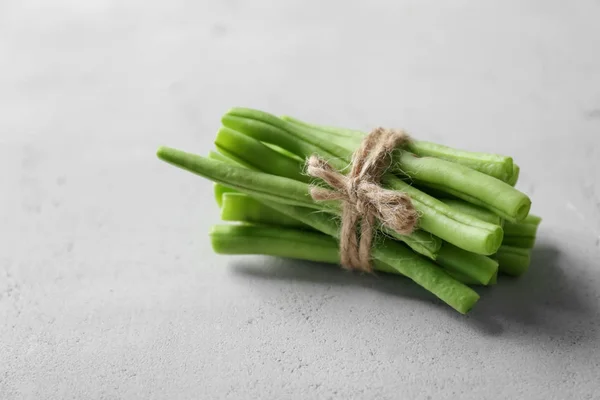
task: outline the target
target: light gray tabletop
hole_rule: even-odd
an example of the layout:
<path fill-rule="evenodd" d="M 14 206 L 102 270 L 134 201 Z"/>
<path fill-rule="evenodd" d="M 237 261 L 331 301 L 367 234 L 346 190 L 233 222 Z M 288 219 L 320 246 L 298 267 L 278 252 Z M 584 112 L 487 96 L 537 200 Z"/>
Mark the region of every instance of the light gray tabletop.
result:
<path fill-rule="evenodd" d="M 599 398 L 600 242 L 600 5 L 598 1 L 563 2 L 529 1 L 448 2 L 420 1 L 148 1 L 3 0 L 0 11 L 0 399 L 321 399 L 595 399 Z M 523 169 L 518 187 L 532 196 L 534 213 L 544 217 L 530 272 L 520 279 L 502 279 L 497 286 L 481 291 L 481 301 L 468 316 L 461 316 L 407 280 L 397 277 L 352 275 L 334 267 L 262 257 L 231 257 L 214 255 L 206 233 L 220 219 L 209 182 L 156 160 L 155 149 L 162 144 L 207 154 L 223 113 L 231 106 L 247 106 L 318 122 L 366 129 L 378 125 L 406 128 L 412 135 L 462 148 L 511 154 Z"/>

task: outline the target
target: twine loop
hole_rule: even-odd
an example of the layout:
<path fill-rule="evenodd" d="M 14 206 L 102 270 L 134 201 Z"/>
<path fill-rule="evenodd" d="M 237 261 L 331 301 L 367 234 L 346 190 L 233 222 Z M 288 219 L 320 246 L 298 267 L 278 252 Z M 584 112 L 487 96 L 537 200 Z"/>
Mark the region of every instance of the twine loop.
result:
<path fill-rule="evenodd" d="M 331 186 L 332 190 L 315 186 L 311 187 L 311 196 L 315 201 L 338 200 L 342 201 L 342 213 L 340 235 L 340 254 L 342 267 L 372 273 L 371 252 L 377 221 L 400 234 L 407 235 L 413 232 L 418 221 L 418 214 L 407 194 L 382 188 L 380 182 L 391 161 L 392 151 L 410 140 L 409 136 L 402 130 L 376 128 L 366 136 L 357 150 L 353 153 L 350 173 L 345 175 L 333 169 L 327 161 L 315 155 L 308 158 L 307 171 L 310 176 L 321 179 Z"/>

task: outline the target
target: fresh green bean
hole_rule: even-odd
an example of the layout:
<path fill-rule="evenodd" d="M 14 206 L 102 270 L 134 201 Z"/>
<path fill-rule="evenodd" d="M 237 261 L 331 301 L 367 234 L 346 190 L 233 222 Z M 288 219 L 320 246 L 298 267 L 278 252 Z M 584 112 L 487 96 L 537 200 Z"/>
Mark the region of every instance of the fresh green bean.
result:
<path fill-rule="evenodd" d="M 278 171 L 277 175 L 285 177 L 306 183 L 310 182 L 310 177 L 302 173 L 304 165 L 304 163 L 281 154 L 262 143 L 229 128 L 221 127 L 218 132 L 215 140 L 215 144 L 218 150 L 227 156 L 233 155 L 234 160 L 240 160 L 245 164 L 258 170 L 266 172 Z"/>
<path fill-rule="evenodd" d="M 522 223 L 533 224 L 537 226 L 542 222 L 542 218 L 539 216 L 533 214 L 529 214 L 522 222 Z"/>
<path fill-rule="evenodd" d="M 261 142 L 265 145 L 281 154 L 285 156 L 301 162 L 304 163 L 304 159 L 303 159 L 296 155 L 290 152 L 285 149 L 275 145 L 269 143 L 263 142 Z"/>
<path fill-rule="evenodd" d="M 208 158 L 218 161 L 231 163 L 231 161 L 235 161 L 230 157 L 228 157 L 218 152 L 214 151 L 210 151 L 208 154 Z M 235 163 L 240 165 L 244 165 L 237 161 Z"/>
<path fill-rule="evenodd" d="M 240 193 L 233 189 L 232 189 L 224 185 L 218 183 L 214 183 L 213 185 L 213 189 L 214 195 L 217 205 L 221 208 L 223 204 L 223 198 L 226 193 Z"/>
<path fill-rule="evenodd" d="M 220 209 L 222 207 L 223 199 L 223 195 L 226 193 L 240 193 L 236 191 L 236 190 L 226 186 L 219 183 L 213 183 L 213 192 L 215 200 Z M 233 160 L 227 157 L 220 153 L 214 151 L 210 151 L 207 158 L 214 160 L 224 162 L 231 164 L 235 164 L 242 165 L 238 162 Z"/>
<path fill-rule="evenodd" d="M 464 284 L 472 286 L 477 286 L 481 285 L 481 283 L 474 279 L 457 271 L 453 271 L 451 270 L 445 269 L 446 273 L 458 281 Z"/>
<path fill-rule="evenodd" d="M 495 256 L 499 264 L 499 269 L 502 273 L 513 276 L 519 276 L 526 272 L 529 267 L 530 261 L 530 250 L 528 249 L 519 248 L 503 245 L 500 248 Z"/>
<path fill-rule="evenodd" d="M 497 279 L 498 273 L 496 273 L 492 278 L 489 283 L 489 286 L 494 285 L 498 284 L 497 283 Z"/>
<path fill-rule="evenodd" d="M 266 143 L 272 144 L 282 148 L 304 159 L 313 154 L 318 154 L 329 161 L 333 167 L 339 170 L 347 168 L 348 162 L 341 159 L 311 143 L 294 136 L 283 134 L 280 128 L 256 119 L 243 117 L 233 114 L 227 113 L 222 118 L 222 124 L 227 127 Z"/>
<path fill-rule="evenodd" d="M 511 176 L 508 180 L 507 183 L 512 186 L 514 187 L 517 183 L 519 178 L 520 172 L 520 168 L 517 164 L 513 164 L 513 170 Z"/>
<path fill-rule="evenodd" d="M 391 189 L 407 193 L 411 197 L 412 205 L 420 212 L 419 227 L 424 230 L 432 233 L 449 243 L 468 251 L 484 255 L 490 255 L 495 253 L 502 242 L 503 232 L 501 227 L 483 221 L 454 209 L 440 201 L 422 192 L 403 181 L 398 179 L 392 175 L 386 175 L 383 179 L 384 184 Z"/>
<path fill-rule="evenodd" d="M 215 160 L 163 146 L 158 149 L 157 156 L 164 161 L 209 179 L 216 182 L 259 198 L 317 209 L 321 209 L 332 202 L 325 202 L 317 206 L 312 200 L 308 191 L 308 185 L 291 179 L 255 171 L 239 166 Z"/>
<path fill-rule="evenodd" d="M 228 150 L 218 148 L 219 152 L 210 152 L 208 156 L 209 159 L 230 163 L 231 165 L 232 161 L 235 165 L 237 165 L 252 169 L 256 169 L 253 166 L 247 163 L 242 159 L 238 157 L 234 154 L 227 151 Z"/>
<path fill-rule="evenodd" d="M 485 256 L 465 251 L 448 243 L 444 243 L 438 254 L 436 262 L 446 269 L 464 275 L 480 284 L 488 285 L 493 277 L 498 271 L 498 263 L 490 258 Z"/>
<path fill-rule="evenodd" d="M 512 158 L 505 156 L 495 154 L 475 152 L 460 150 L 446 146 L 426 141 L 413 140 L 408 144 L 407 149 L 413 153 L 421 157 L 433 157 L 457 163 L 504 181 L 508 182 L 513 176 L 514 167 Z M 282 116 L 281 118 L 286 121 L 305 128 L 317 130 L 336 136 L 340 137 L 347 141 L 352 140 L 353 145 L 357 146 L 365 135 L 365 133 L 361 131 L 335 127 L 311 124 L 289 116 Z"/>
<path fill-rule="evenodd" d="M 522 220 L 528 215 L 531 205 L 531 201 L 528 196 L 504 182 L 462 165 L 431 157 L 419 157 L 402 150 L 396 150 L 396 156 L 403 173 L 424 185 L 439 189 L 471 203 L 487 208 L 505 219 L 516 222 Z"/>
<path fill-rule="evenodd" d="M 488 210 L 483 208 L 464 201 L 459 199 L 440 198 L 439 200 L 454 209 L 464 213 L 470 215 L 483 221 L 496 225 L 502 226 L 502 218 L 494 213 Z"/>
<path fill-rule="evenodd" d="M 307 226 L 299 221 L 268 207 L 265 205 L 249 196 L 242 193 L 224 193 L 222 202 L 221 213 L 221 219 L 224 221 L 243 222 L 264 225 L 269 225 L 293 228 L 307 228 Z"/>
<path fill-rule="evenodd" d="M 445 269 L 445 272 L 453 278 L 458 281 L 466 285 L 474 286 L 475 285 L 481 285 L 478 281 L 463 274 L 459 272 Z"/>
<path fill-rule="evenodd" d="M 508 246 L 528 249 L 533 248 L 535 244 L 538 227 L 541 222 L 541 218 L 538 216 L 530 214 L 522 223 L 513 223 L 507 222 L 504 227 L 505 235 L 502 244 Z"/>
<path fill-rule="evenodd" d="M 531 237 L 535 237 L 537 232 L 537 225 L 533 224 L 525 223 L 509 223 L 507 222 L 504 227 L 505 236 L 512 236 Z"/>
<path fill-rule="evenodd" d="M 474 279 L 467 276 L 456 271 L 446 270 L 447 273 L 455 279 L 462 283 L 466 284 L 467 285 L 477 286 L 481 286 L 481 283 L 480 283 Z M 498 273 L 494 274 L 492 278 L 487 285 L 482 285 L 485 286 L 492 286 L 497 284 L 497 277 Z"/>
<path fill-rule="evenodd" d="M 340 127 L 312 124 L 295 118 L 291 116 L 286 115 L 282 115 L 280 118 L 285 121 L 291 123 L 307 128 L 321 131 L 326 133 L 345 138 L 353 139 L 359 142 L 365 137 L 365 133 L 359 130 L 357 130 Z"/>
<path fill-rule="evenodd" d="M 421 157 L 433 157 L 456 163 L 480 172 L 487 175 L 506 182 L 512 176 L 513 170 L 513 161 L 511 157 L 494 154 L 475 152 L 459 150 L 431 142 L 413 140 L 408 144 L 407 149 L 413 153 Z"/>
<path fill-rule="evenodd" d="M 245 225 L 217 225 L 212 228 L 210 234 L 213 250 L 218 254 L 249 254 L 266 255 L 320 262 L 339 264 L 339 255 L 336 240 L 329 236 L 312 231 L 305 231 L 287 228 Z"/>
<path fill-rule="evenodd" d="M 534 247 L 536 242 L 536 237 L 508 236 L 505 236 L 502 243 L 503 246 L 518 247 L 516 248 L 530 249 Z"/>
<path fill-rule="evenodd" d="M 495 253 L 502 240 L 502 231 L 499 227 L 484 223 L 477 219 L 452 209 L 448 206 L 434 198 L 416 189 L 390 174 L 386 174 L 383 180 L 384 184 L 389 188 L 406 192 L 411 198 L 414 206 L 421 215 L 419 227 L 463 249 L 481 254 L 488 255 Z M 347 160 L 343 160 L 320 148 L 319 146 L 305 140 L 305 134 L 297 136 L 279 127 L 284 121 L 277 122 L 277 118 L 268 114 L 253 110 L 241 109 L 233 109 L 222 118 L 223 124 L 258 140 L 271 143 L 287 149 L 302 157 L 306 157 L 316 153 L 328 159 L 333 168 L 340 170 L 347 166 Z M 334 145 L 331 149 L 338 151 Z M 314 136 L 311 140 L 315 141 Z"/>
<path fill-rule="evenodd" d="M 403 235 L 396 232 L 395 231 L 384 226 L 379 226 L 379 229 L 385 234 L 390 237 L 403 242 L 416 252 L 433 260 L 436 260 L 439 251 L 442 246 L 442 240 L 428 232 L 418 229 L 409 235 Z"/>

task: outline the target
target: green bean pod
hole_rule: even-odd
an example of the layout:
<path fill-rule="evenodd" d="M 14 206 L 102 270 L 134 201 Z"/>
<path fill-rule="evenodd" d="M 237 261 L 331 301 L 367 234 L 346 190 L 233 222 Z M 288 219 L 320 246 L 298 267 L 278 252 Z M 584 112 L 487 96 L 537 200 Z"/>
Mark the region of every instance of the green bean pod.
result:
<path fill-rule="evenodd" d="M 458 199 L 440 198 L 440 201 L 454 209 L 464 213 L 470 215 L 483 221 L 496 225 L 502 226 L 503 222 L 502 218 L 494 213 L 486 209 Z"/>
<path fill-rule="evenodd" d="M 518 248 L 504 245 L 502 245 L 495 256 L 495 257 L 499 264 L 499 269 L 502 273 L 513 276 L 519 276 L 526 272 L 530 264 L 531 253 L 529 249 Z"/>
<path fill-rule="evenodd" d="M 212 227 L 210 234 L 212 248 L 217 254 L 244 255 L 249 254 L 266 255 L 320 262 L 339 264 L 339 254 L 336 240 L 329 236 L 312 231 L 303 231 L 289 228 L 243 225 L 217 225 Z"/>
<path fill-rule="evenodd" d="M 488 209 L 508 220 L 515 222 L 521 221 L 528 215 L 531 205 L 531 201 L 528 196 L 504 182 L 462 165 L 430 157 L 418 157 L 411 153 L 397 149 L 396 156 L 402 173 L 423 184 L 448 193 L 474 204 Z"/>
<path fill-rule="evenodd" d="M 243 193 L 224 193 L 222 198 L 221 217 L 222 221 L 242 222 L 254 224 L 277 226 L 292 228 L 308 228 L 306 225 L 275 210 L 266 206 L 259 201 Z"/>
<path fill-rule="evenodd" d="M 315 204 L 307 191 L 308 186 L 304 183 L 290 179 L 250 170 L 243 167 L 211 159 L 168 147 L 162 146 L 157 150 L 157 156 L 166 162 L 216 182 L 251 195 L 257 197 L 293 205 L 297 205 L 315 209 L 323 208 Z"/>
<path fill-rule="evenodd" d="M 488 153 L 475 152 L 456 149 L 435 143 L 413 139 L 407 146 L 408 150 L 417 155 L 423 157 L 433 157 L 457 163 L 504 181 L 507 182 L 516 177 L 514 175 L 515 168 L 511 157 Z M 317 130 L 332 135 L 331 140 L 340 143 L 340 139 L 346 143 L 351 143 L 353 148 L 357 146 L 365 135 L 365 133 L 360 131 L 338 127 L 311 124 L 289 116 L 281 116 L 283 120 L 302 127 Z"/>

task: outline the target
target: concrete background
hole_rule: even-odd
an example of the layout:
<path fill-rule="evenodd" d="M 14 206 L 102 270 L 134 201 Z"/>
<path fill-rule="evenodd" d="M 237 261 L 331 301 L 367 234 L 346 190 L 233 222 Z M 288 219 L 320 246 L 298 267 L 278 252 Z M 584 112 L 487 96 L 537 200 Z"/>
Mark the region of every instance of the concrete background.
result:
<path fill-rule="evenodd" d="M 598 326 L 600 315 L 600 1 L 544 1 L 216 1 L 5 0 L 0 2 L 0 399 L 285 399 L 409 398 L 414 399 L 600 399 Z M 375 125 L 403 127 L 416 136 L 464 148 L 512 154 L 523 169 L 519 187 L 531 195 L 535 213 L 545 217 L 530 273 L 518 280 L 502 279 L 498 286 L 481 292 L 482 300 L 468 317 L 459 315 L 402 278 L 356 276 L 325 266 L 258 257 L 226 257 L 213 255 L 206 233 L 219 220 L 209 182 L 157 161 L 155 151 L 160 144 L 208 153 L 222 113 L 236 105 L 295 115 L 308 120 L 367 129 Z"/>

